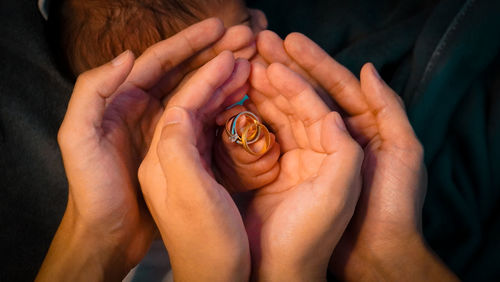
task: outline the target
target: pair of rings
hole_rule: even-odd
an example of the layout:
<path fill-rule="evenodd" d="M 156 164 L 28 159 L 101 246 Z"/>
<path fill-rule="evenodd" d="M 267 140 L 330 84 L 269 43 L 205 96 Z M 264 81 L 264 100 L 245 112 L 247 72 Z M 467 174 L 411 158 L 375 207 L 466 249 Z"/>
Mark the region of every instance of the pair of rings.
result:
<path fill-rule="evenodd" d="M 266 126 L 262 124 L 254 113 L 247 111 L 243 111 L 229 119 L 226 123 L 225 130 L 228 135 L 231 142 L 239 144 L 249 153 L 253 155 L 262 155 L 268 151 L 270 144 L 270 134 Z M 258 151 L 254 151 L 249 145 L 253 144 L 262 139 L 264 139 L 263 147 Z"/>

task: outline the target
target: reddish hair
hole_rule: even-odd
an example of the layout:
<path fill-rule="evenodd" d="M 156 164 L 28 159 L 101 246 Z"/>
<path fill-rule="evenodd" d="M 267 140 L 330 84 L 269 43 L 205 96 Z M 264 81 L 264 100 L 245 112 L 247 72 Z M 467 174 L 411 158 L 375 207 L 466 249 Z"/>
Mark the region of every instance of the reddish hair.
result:
<path fill-rule="evenodd" d="M 58 41 L 66 59 L 67 65 L 72 72 L 76 75 L 109 61 L 127 49 L 133 51 L 136 56 L 140 55 L 151 45 L 174 34 L 192 24 L 209 16 L 203 11 L 216 1 L 198 0 L 63 0 L 56 10 Z M 55 14 L 51 11 L 51 17 Z"/>

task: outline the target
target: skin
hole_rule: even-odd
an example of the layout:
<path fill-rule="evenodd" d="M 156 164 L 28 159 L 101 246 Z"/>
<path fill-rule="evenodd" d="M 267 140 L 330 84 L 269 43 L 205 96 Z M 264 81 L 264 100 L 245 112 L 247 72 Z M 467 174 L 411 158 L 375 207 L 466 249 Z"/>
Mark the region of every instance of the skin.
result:
<path fill-rule="evenodd" d="M 231 141 L 227 133 L 224 129 L 227 120 L 241 112 L 248 111 L 249 102 L 245 106 L 237 105 L 225 111 L 216 117 L 216 121 L 220 132 L 222 132 L 217 140 L 215 147 L 214 158 L 221 175 L 219 178 L 227 189 L 232 192 L 244 192 L 257 189 L 274 181 L 277 177 L 279 173 L 279 167 L 278 160 L 280 156 L 280 147 L 274 134 L 270 132 L 270 142 L 268 150 L 263 155 L 254 155 L 246 151 L 241 145 Z M 249 147 L 258 153 L 265 145 L 264 137 Z M 254 109 L 253 112 L 258 112 Z"/>
<path fill-rule="evenodd" d="M 361 148 L 350 136 L 339 114 L 331 111 L 307 82 L 284 65 L 276 63 L 266 68 L 256 62 L 252 67 L 250 98 L 265 121 L 271 126 L 281 147 L 280 170 L 276 180 L 254 192 L 245 214 L 245 223 L 249 236 L 252 258 L 253 274 L 258 280 L 273 281 L 319 281 L 326 280 L 327 261 L 345 229 L 354 211 L 361 187 L 361 178 L 360 173 L 363 156 Z"/>
<path fill-rule="evenodd" d="M 215 117 L 224 108 L 221 103 L 235 91 L 240 92 L 249 74 L 233 69 L 244 69 L 244 63 L 234 63 L 233 57 L 223 53 L 198 71 L 189 81 L 190 85 L 202 86 L 194 92 L 193 87 L 183 88 L 169 102 L 164 116 L 158 125 L 152 145 L 138 173 L 144 196 L 170 254 L 174 279 L 182 281 L 196 279 L 215 281 L 248 280 L 250 273 L 250 249 L 252 253 L 252 279 L 271 281 L 297 280 L 316 281 L 325 279 L 327 263 L 336 241 L 327 234 L 337 233 L 337 241 L 353 213 L 360 187 L 360 170 L 362 153 L 355 141 L 351 139 L 339 115 L 330 112 L 311 89 L 306 89 L 305 96 L 281 87 L 291 81 L 308 87 L 299 77 L 280 69 L 272 78 L 289 97 L 298 95 L 310 102 L 306 107 L 317 111 L 304 111 L 301 103 L 293 103 L 290 108 L 278 109 L 267 116 L 272 120 L 278 118 L 282 110 L 294 115 L 310 129 L 310 134 L 301 137 L 311 136 L 311 145 L 301 144 L 285 152 L 280 162 L 282 169 L 280 180 L 257 193 L 246 212 L 245 226 L 237 208 L 226 189 L 215 181 L 211 172 L 210 145 L 214 136 L 207 133 L 215 129 Z M 289 177 L 306 165 L 314 167 L 297 177 Z M 279 132 L 277 138 L 296 138 Z M 337 143 L 323 142 L 331 138 L 337 139 Z M 332 205 L 327 199 L 335 199 L 336 203 Z M 261 249 L 259 242 L 267 245 Z M 305 206 L 297 211 L 297 205 Z M 307 122 L 315 118 L 314 124 Z M 285 236 L 291 233 L 295 236 Z M 325 249 L 325 243 L 330 249 Z"/>
<path fill-rule="evenodd" d="M 415 135 L 406 115 L 401 99 L 381 79 L 372 64 L 366 64 L 361 71 L 361 82 L 355 76 L 334 60 L 322 49 L 302 34 L 292 33 L 283 41 L 275 34 L 266 30 L 259 35 L 257 45 L 263 63 L 281 62 L 299 73 L 317 89 L 331 97 L 345 114 L 344 118 L 353 137 L 363 146 L 365 157 L 362 170 L 363 186 L 360 199 L 353 218 L 335 251 L 329 267 L 343 280 L 394 280 L 415 281 L 429 280 L 452 281 L 458 280 L 426 245 L 421 230 L 421 216 L 426 187 L 426 174 L 423 162 L 423 149 Z"/>
<path fill-rule="evenodd" d="M 69 183 L 69 195 L 67 207 L 61 223 L 36 279 L 38 281 L 105 281 L 122 279 L 142 258 L 148 249 L 155 233 L 153 221 L 143 201 L 137 197 L 139 190 L 137 170 L 151 142 L 155 126 L 163 112 L 161 100 L 179 84 L 183 76 L 215 56 L 229 41 L 221 20 L 209 19 L 197 24 L 164 41 L 155 44 L 136 60 L 130 52 L 126 52 L 110 63 L 82 74 L 77 80 L 58 138 Z M 252 34 L 248 27 L 244 27 L 249 31 L 246 42 L 240 38 L 240 44 L 231 47 L 247 47 L 253 39 Z"/>
<path fill-rule="evenodd" d="M 215 116 L 226 106 L 224 101 L 233 95 L 237 95 L 242 98 L 248 87 L 246 83 L 250 70 L 249 62 L 241 59 L 235 60 L 231 52 L 224 52 L 196 72 L 186 84 L 167 104 L 165 114 L 158 124 L 151 147 L 139 170 L 139 178 L 144 197 L 159 229 L 170 256 L 174 279 L 181 281 L 247 281 L 250 273 L 250 256 L 247 237 L 239 211 L 225 188 L 216 182 L 211 173 L 211 148 L 214 140 Z"/>

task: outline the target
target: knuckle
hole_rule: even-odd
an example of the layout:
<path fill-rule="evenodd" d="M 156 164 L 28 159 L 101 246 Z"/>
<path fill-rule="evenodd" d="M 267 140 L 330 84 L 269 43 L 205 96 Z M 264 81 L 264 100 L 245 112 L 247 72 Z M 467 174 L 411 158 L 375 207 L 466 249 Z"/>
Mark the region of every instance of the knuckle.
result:
<path fill-rule="evenodd" d="M 61 125 L 57 134 L 57 141 L 59 145 L 60 148 L 63 149 L 67 147 L 67 146 L 72 143 L 68 140 L 73 136 L 74 136 L 73 132 L 67 130 L 67 127 L 65 123 L 63 122 Z"/>
<path fill-rule="evenodd" d="M 59 145 L 59 146 L 63 146 L 63 145 L 65 142 L 66 138 L 66 134 L 63 126 L 61 126 L 57 134 L 57 141 Z"/>
<path fill-rule="evenodd" d="M 143 53 L 144 58 L 145 57 L 153 57 L 159 66 L 161 71 L 165 72 L 169 71 L 175 67 L 173 60 L 168 57 L 164 57 L 160 56 L 156 50 L 155 45 L 153 45 L 145 50 Z"/>
<path fill-rule="evenodd" d="M 84 85 L 88 84 L 91 79 L 90 80 L 91 75 L 90 71 L 85 71 L 77 77 L 77 81 L 76 79 L 75 85 Z"/>

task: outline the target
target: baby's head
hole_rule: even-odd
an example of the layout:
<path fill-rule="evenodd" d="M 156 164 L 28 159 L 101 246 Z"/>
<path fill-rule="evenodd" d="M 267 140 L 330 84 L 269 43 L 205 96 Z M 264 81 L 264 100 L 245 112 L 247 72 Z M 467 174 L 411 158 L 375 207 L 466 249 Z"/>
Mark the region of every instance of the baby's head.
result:
<path fill-rule="evenodd" d="M 247 8 L 243 0 L 63 0 L 55 15 L 58 28 L 58 37 L 69 68 L 76 75 L 107 62 L 127 49 L 132 50 L 137 57 L 150 46 L 157 42 L 167 38 L 187 27 L 197 22 L 210 17 L 217 17 L 221 19 L 226 27 L 242 24 L 250 26 L 256 33 L 266 20 L 262 12 Z"/>

